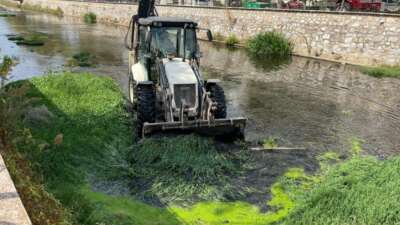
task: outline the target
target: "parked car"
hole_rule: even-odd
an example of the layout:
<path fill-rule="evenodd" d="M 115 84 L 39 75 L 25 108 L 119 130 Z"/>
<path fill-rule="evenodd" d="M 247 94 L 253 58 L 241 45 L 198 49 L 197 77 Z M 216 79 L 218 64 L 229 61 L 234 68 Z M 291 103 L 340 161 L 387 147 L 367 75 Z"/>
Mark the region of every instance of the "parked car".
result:
<path fill-rule="evenodd" d="M 382 8 L 381 10 L 385 12 L 396 13 L 400 13 L 400 1 L 398 0 L 382 0 Z"/>
<path fill-rule="evenodd" d="M 382 0 L 337 0 L 336 3 L 336 10 L 339 11 L 377 11 L 375 12 L 381 11 L 382 5 Z"/>

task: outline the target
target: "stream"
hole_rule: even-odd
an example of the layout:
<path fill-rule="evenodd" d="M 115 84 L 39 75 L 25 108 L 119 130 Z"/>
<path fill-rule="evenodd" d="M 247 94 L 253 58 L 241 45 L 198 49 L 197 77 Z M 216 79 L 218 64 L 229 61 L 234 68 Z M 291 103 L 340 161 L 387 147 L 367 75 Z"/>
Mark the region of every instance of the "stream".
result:
<path fill-rule="evenodd" d="M 360 140 L 365 153 L 386 157 L 397 153 L 400 149 L 400 79 L 386 78 L 379 79 L 362 74 L 359 67 L 300 57 L 292 57 L 291 61 L 273 62 L 266 60 L 254 60 L 249 57 L 244 49 L 230 49 L 207 42 L 201 42 L 200 46 L 204 56 L 201 62 L 205 76 L 209 78 L 217 78 L 221 80 L 228 100 L 228 116 L 244 116 L 248 118 L 248 124 L 246 130 L 246 140 L 253 141 L 275 138 L 279 146 L 292 147 L 303 147 L 316 154 L 327 151 L 347 152 L 351 145 L 351 140 Z M 127 50 L 122 46 L 126 28 L 102 24 L 86 25 L 78 18 L 59 17 L 33 13 L 18 13 L 17 17 L 0 18 L 0 55 L 7 55 L 18 58 L 19 62 L 11 72 L 9 81 L 26 79 L 53 71 L 71 70 L 78 72 L 89 72 L 102 76 L 110 76 L 120 84 L 125 93 L 127 92 L 127 73 L 128 67 Z M 32 33 L 37 32 L 48 34 L 49 38 L 43 47 L 18 46 L 7 39 L 6 34 Z M 99 65 L 92 68 L 69 68 L 64 66 L 73 55 L 83 51 L 89 52 L 96 56 Z"/>

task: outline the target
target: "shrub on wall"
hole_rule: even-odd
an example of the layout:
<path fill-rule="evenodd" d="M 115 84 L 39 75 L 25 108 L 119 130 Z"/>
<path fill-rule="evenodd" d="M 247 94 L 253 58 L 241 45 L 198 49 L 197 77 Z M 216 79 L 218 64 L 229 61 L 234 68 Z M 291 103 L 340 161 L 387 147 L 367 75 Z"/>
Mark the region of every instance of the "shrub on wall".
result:
<path fill-rule="evenodd" d="M 290 56 L 293 52 L 293 47 L 294 47 L 293 43 L 288 40 L 283 34 L 274 31 L 272 32 L 264 32 L 257 35 L 249 40 L 247 44 L 247 48 L 252 55 L 258 57 L 285 57 Z"/>
<path fill-rule="evenodd" d="M 235 36 L 237 35 L 232 34 L 228 36 L 225 40 L 225 44 L 230 47 L 232 47 L 239 43 L 239 39 Z"/>
<path fill-rule="evenodd" d="M 85 23 L 92 24 L 96 23 L 97 22 L 97 18 L 96 14 L 95 14 L 91 12 L 88 13 L 87 12 L 84 16 L 84 19 Z"/>

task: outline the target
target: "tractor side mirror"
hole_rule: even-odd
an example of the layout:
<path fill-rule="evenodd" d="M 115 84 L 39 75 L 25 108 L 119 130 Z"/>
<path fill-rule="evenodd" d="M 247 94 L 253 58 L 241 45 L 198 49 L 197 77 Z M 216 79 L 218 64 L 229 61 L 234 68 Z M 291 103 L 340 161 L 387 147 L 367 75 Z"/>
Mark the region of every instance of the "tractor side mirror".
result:
<path fill-rule="evenodd" d="M 209 42 L 213 41 L 213 38 L 211 30 L 207 30 L 207 33 L 208 41 L 211 41 Z"/>

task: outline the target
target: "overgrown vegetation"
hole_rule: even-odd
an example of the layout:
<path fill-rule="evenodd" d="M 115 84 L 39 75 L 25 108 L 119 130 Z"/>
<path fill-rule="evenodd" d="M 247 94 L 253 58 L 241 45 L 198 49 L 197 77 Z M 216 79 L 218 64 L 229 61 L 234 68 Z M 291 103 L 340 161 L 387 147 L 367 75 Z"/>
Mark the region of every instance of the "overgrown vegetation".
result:
<path fill-rule="evenodd" d="M 276 138 L 272 137 L 269 138 L 265 140 L 264 139 L 263 146 L 266 149 L 273 149 L 278 147 L 277 140 Z"/>
<path fill-rule="evenodd" d="M 348 224 L 396 224 L 400 223 L 399 206 L 400 193 L 397 191 L 400 180 L 398 175 L 400 167 L 400 158 L 396 157 L 385 160 L 379 160 L 373 157 L 355 157 L 340 165 L 330 169 L 322 176 L 320 182 L 308 191 L 292 192 L 297 194 L 292 196 L 296 202 L 296 206 L 291 214 L 284 220 L 283 224 L 331 224 L 335 225 Z"/>
<path fill-rule="evenodd" d="M 54 75 L 15 83 L 6 87 L 8 93 L 14 92 L 20 93 L 22 87 L 27 91 L 19 94 L 21 101 L 9 100 L 10 105 L 19 102 L 30 102 L 20 109 L 22 113 L 19 118 L 7 131 L 10 135 L 11 142 L 15 150 L 29 162 L 35 174 L 31 179 L 36 181 L 35 177 L 42 178 L 47 190 L 55 196 L 64 205 L 73 212 L 72 224 L 95 224 L 98 218 L 94 218 L 89 215 L 94 212 L 95 204 L 82 193 L 87 191 L 87 176 L 92 173 L 99 173 L 101 178 L 105 178 L 125 176 L 129 172 L 128 167 L 123 164 L 129 150 L 127 146 L 131 146 L 131 141 L 127 116 L 123 107 L 123 98 L 118 88 L 111 79 L 98 78 L 85 74 L 74 75 L 73 74 Z M 18 109 L 10 109 L 8 113 L 4 113 L 6 121 Z M 100 213 L 104 211 L 96 208 Z M 103 216 L 109 215 L 105 212 Z"/>
<path fill-rule="evenodd" d="M 230 179 L 242 176 L 240 167 L 247 156 L 242 152 L 217 150 L 212 140 L 192 135 L 149 139 L 133 144 L 131 121 L 126 109 L 123 96 L 115 82 L 108 78 L 102 78 L 87 74 L 76 74 L 64 73 L 17 82 L 0 89 L 0 122 L 1 152 L 7 152 L 5 159 L 30 214 L 35 224 L 209 224 L 393 224 L 400 223 L 400 217 L 397 211 L 400 194 L 395 191 L 399 184 L 400 159 L 377 160 L 373 157 L 361 157 L 362 141 L 355 138 L 351 139 L 350 159 L 339 165 L 340 157 L 331 151 L 317 158 L 321 161 L 321 172 L 308 176 L 302 168 L 289 168 L 270 188 L 272 199 L 267 202 L 268 212 L 264 213 L 256 206 L 243 201 L 237 201 Z M 102 192 L 116 186 L 131 187 L 130 194 L 108 195 Z M 263 144 L 275 146 L 276 140 L 271 138 Z"/>
<path fill-rule="evenodd" d="M 229 220 L 240 222 L 265 221 L 266 214 L 260 212 L 258 208 L 244 202 L 220 202 L 215 200 L 231 200 L 228 175 L 235 175 L 243 157 L 241 153 L 230 153 L 217 151 L 210 140 L 194 136 L 186 136 L 173 138 L 147 139 L 142 143 L 134 145 L 132 154 L 132 131 L 129 127 L 131 122 L 124 108 L 124 101 L 121 93 L 116 85 L 111 79 L 95 77 L 87 74 L 66 74 L 48 76 L 20 82 L 7 86 L 7 92 L 14 91 L 20 92 L 22 87 L 27 90 L 20 94 L 21 102 L 28 102 L 22 108 L 17 121 L 12 123 L 10 138 L 14 146 L 13 151 L 22 156 L 25 162 L 29 162 L 34 177 L 42 179 L 31 179 L 38 183 L 43 183 L 43 187 L 57 199 L 71 212 L 71 216 L 62 216 L 63 220 L 54 221 L 50 224 L 62 224 L 64 220 L 68 224 L 170 224 L 193 223 L 194 220 L 207 222 Z M 127 180 L 135 182 L 133 194 L 146 202 L 151 202 L 167 208 L 161 209 L 125 196 L 116 197 L 93 191 L 99 182 L 103 189 L 107 190 L 108 185 L 113 186 L 114 182 L 123 182 Z M 185 203 L 202 201 L 188 209 L 184 208 Z M 243 217 L 234 212 L 249 213 L 252 217 Z M 220 212 L 221 216 L 214 214 L 214 210 Z M 182 203 L 180 207 L 170 203 Z"/>
<path fill-rule="evenodd" d="M 274 31 L 275 32 L 265 32 L 258 34 L 254 37 L 249 40 L 247 44 L 247 48 L 252 55 L 257 57 L 284 58 L 292 55 L 294 44 L 289 40 L 282 34 Z"/>
<path fill-rule="evenodd" d="M 135 179 L 139 189 L 135 191 L 143 194 L 142 198 L 149 199 L 155 199 L 160 202 L 167 203 L 186 203 L 196 200 L 225 200 L 228 196 L 233 197 L 234 193 L 229 183 L 229 177 L 234 174 L 238 173 L 239 164 L 234 164 L 232 158 L 239 162 L 244 157 L 237 152 L 230 153 L 226 152 L 220 152 L 215 149 L 213 141 L 205 138 L 190 135 L 174 138 L 147 139 L 142 142 L 135 148 L 133 156 L 133 164 L 135 172 Z M 144 190 L 139 190 L 143 183 L 147 184 Z"/>
<path fill-rule="evenodd" d="M 90 13 L 86 13 L 84 16 L 84 22 L 88 24 L 93 24 L 97 22 L 97 18 L 96 14 L 92 13 L 94 12 L 88 12 Z"/>
<path fill-rule="evenodd" d="M 400 78 L 400 66 L 396 66 L 382 65 L 384 66 L 374 67 L 364 67 L 362 68 L 362 72 L 368 75 L 379 78 L 385 77 Z"/>
<path fill-rule="evenodd" d="M 80 52 L 80 53 L 73 55 L 72 59 L 69 60 L 67 64 L 69 66 L 76 66 L 85 67 L 89 67 L 93 66 L 97 64 L 95 56 L 88 52 Z"/>
<path fill-rule="evenodd" d="M 15 41 L 15 42 L 17 45 L 36 46 L 43 46 L 48 39 L 48 37 L 46 34 L 40 33 L 32 33 L 30 34 L 25 34 L 17 35 L 11 34 L 13 35 L 7 35 L 8 39 L 8 40 Z"/>
<path fill-rule="evenodd" d="M 239 44 L 240 41 L 239 40 L 236 35 L 232 34 L 228 36 L 225 40 L 225 42 L 226 46 L 231 47 L 235 46 L 235 45 Z"/>
<path fill-rule="evenodd" d="M 43 185 L 43 179 L 41 175 L 33 171 L 34 166 L 23 154 L 16 150 L 13 142 L 22 142 L 28 146 L 31 146 L 36 144 L 28 130 L 21 126 L 21 119 L 24 115 L 26 108 L 31 102 L 25 97 L 29 88 L 25 85 L 21 85 L 17 88 L 4 88 L 0 87 L 0 153 L 3 157 L 17 189 L 26 209 L 28 210 L 30 218 L 33 224 L 47 225 L 60 224 L 69 224 L 69 214 L 53 196 L 46 191 Z M 1 71 L 2 76 L 6 76 L 11 69 L 13 62 L 11 58 L 6 56 L 3 60 Z"/>
<path fill-rule="evenodd" d="M 4 56 L 1 63 L 0 64 L 0 77 L 2 78 L 6 78 L 11 69 L 13 65 L 13 63 L 14 63 L 12 58 L 8 56 Z"/>
<path fill-rule="evenodd" d="M 6 13 L 0 12 L 0 17 L 15 17 L 16 15 L 17 14 L 7 13 L 9 12 Z"/>

